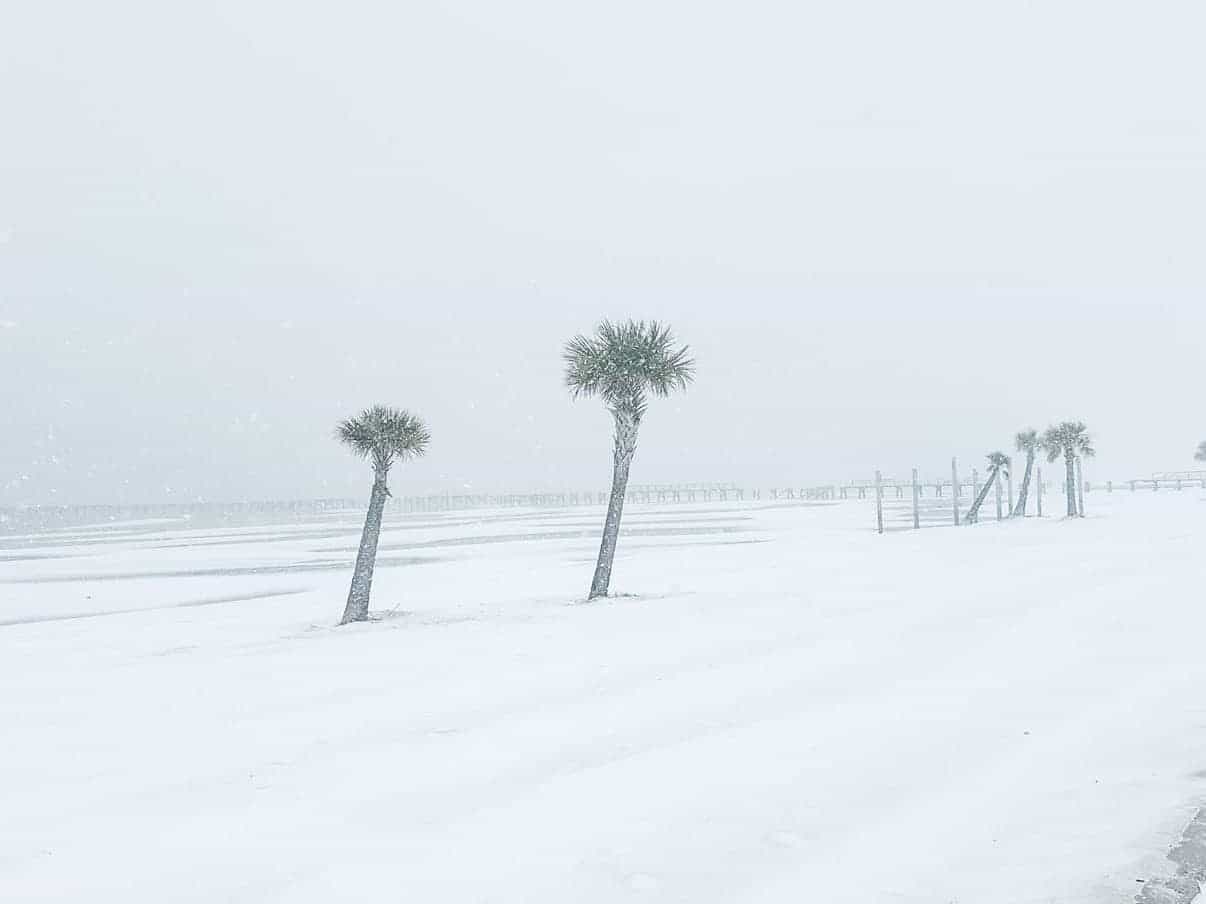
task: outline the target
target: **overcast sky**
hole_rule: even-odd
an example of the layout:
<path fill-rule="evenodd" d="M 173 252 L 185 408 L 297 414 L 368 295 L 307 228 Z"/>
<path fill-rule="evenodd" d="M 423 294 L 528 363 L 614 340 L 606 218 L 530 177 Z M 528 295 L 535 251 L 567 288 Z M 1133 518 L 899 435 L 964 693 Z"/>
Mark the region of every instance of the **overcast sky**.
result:
<path fill-rule="evenodd" d="M 606 2 L 82 2 L 9 3 L 0 40 L 0 425 L 0 504 L 300 497 L 367 493 L 370 474 L 331 439 L 335 420 L 375 401 L 408 407 L 426 417 L 435 436 L 428 458 L 395 473 L 395 494 L 441 489 L 605 488 L 610 475 L 610 422 L 597 401 L 571 402 L 561 383 L 560 344 L 605 316 L 667 319 L 698 358 L 698 382 L 685 396 L 652 405 L 634 464 L 633 483 L 728 479 L 762 487 L 945 469 L 1010 443 L 1015 430 L 1073 416 L 1088 421 L 1101 451 L 1088 473 L 1106 480 L 1189 466 L 1206 429 L 1201 400 L 1206 330 L 1206 13 L 1200 3 L 1022 2 Z"/>

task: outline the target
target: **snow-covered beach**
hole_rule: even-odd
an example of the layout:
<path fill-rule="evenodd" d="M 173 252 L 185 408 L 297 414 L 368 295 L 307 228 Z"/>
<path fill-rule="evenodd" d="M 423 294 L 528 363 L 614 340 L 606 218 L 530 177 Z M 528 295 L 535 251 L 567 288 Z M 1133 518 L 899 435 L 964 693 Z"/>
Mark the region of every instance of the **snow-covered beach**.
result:
<path fill-rule="evenodd" d="M 372 597 L 379 621 L 337 628 L 359 534 L 358 520 L 191 531 L 155 524 L 0 538 L 0 676 L 6 731 L 0 750 L 0 901 L 240 902 L 421 901 L 894 902 L 984 904 L 1130 902 L 1147 881 L 1172 871 L 1166 854 L 1206 799 L 1206 606 L 1206 493 L 1092 493 L 1088 518 L 1068 524 L 1058 517 L 875 535 L 869 503 L 632 506 L 620 542 L 612 599 L 583 604 L 603 519 L 601 508 L 388 517 Z"/>

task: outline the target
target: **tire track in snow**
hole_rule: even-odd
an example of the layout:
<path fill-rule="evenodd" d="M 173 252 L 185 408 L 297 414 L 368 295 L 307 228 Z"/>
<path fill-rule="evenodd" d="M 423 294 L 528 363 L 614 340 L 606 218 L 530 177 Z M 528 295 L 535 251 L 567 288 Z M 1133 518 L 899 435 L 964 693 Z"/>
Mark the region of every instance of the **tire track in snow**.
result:
<path fill-rule="evenodd" d="M 87 612 L 24 617 L 7 620 L 0 620 L 0 627 L 6 627 L 60 621 L 65 621 L 158 611 L 168 609 L 189 608 L 249 601 L 304 593 L 311 589 L 306 587 L 217 597 L 210 597 L 147 607 L 104 610 Z"/>

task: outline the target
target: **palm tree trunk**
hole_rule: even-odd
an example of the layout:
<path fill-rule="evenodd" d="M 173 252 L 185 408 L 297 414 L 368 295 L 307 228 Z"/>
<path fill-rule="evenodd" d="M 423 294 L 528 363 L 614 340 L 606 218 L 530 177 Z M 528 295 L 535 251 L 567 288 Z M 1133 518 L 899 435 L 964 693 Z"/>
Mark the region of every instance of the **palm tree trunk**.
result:
<path fill-rule="evenodd" d="M 975 523 L 978 519 L 978 512 L 982 504 L 998 477 L 999 473 L 999 469 L 993 467 L 990 471 L 988 479 L 980 490 L 972 506 L 969 510 L 965 519 L 965 523 Z"/>
<path fill-rule="evenodd" d="M 367 620 L 371 586 L 385 502 L 388 494 L 386 471 L 376 470 L 375 477 L 350 589 L 343 617 L 340 624 Z"/>
<path fill-rule="evenodd" d="M 1078 513 L 1076 502 L 1076 486 L 1074 456 L 1071 449 L 1066 449 L 1065 453 L 1066 475 L 1067 517 L 1076 517 Z"/>
<path fill-rule="evenodd" d="M 1029 489 L 1035 457 L 1034 451 L 1029 451 L 1027 455 L 1027 460 L 1023 478 L 1021 485 L 1017 502 L 1011 514 L 1011 517 L 1024 517 L 1026 510 Z"/>
<path fill-rule="evenodd" d="M 1076 477 L 1077 491 L 1078 513 L 1079 517 L 1084 518 L 1085 514 L 1084 492 L 1085 486 L 1083 476 L 1083 462 L 1081 457 L 1077 455 L 1076 464 Z"/>
<path fill-rule="evenodd" d="M 613 453 L 613 481 L 600 549 L 588 599 L 607 596 L 623 510 L 630 467 L 636 445 L 638 422 L 632 414 L 613 411 L 615 426 Z"/>

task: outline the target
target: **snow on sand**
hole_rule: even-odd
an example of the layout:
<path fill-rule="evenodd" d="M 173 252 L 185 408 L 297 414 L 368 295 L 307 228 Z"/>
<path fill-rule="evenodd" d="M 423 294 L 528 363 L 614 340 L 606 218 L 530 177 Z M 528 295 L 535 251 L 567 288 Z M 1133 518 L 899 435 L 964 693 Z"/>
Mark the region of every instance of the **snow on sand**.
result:
<path fill-rule="evenodd" d="M 1206 608 L 1203 604 L 1206 504 L 1197 492 L 1090 496 L 1091 517 L 874 535 L 867 505 L 633 507 L 613 587 L 635 595 L 584 605 L 602 511 L 399 517 L 387 523 L 373 596 L 380 622 L 337 629 L 358 530 L 356 523 L 215 531 L 78 532 L 0 548 L 0 901 L 245 902 L 417 901 L 580 902 L 1124 902 L 1175 867 L 1165 856 L 1206 798 Z"/>

